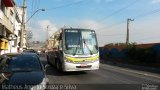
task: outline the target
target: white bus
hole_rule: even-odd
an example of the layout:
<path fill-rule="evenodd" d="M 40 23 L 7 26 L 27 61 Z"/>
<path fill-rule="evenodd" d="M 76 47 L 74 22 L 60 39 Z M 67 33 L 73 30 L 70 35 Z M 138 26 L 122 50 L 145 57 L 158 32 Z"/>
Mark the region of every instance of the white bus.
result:
<path fill-rule="evenodd" d="M 91 70 L 95 70 L 99 69 L 99 52 L 97 40 L 96 34 L 94 30 L 86 29 L 68 28 L 62 28 L 53 35 L 54 37 L 52 40 L 52 50 L 49 50 L 48 54 L 47 52 L 47 61 L 48 63 L 53 65 L 56 66 L 57 69 L 64 71 L 80 71 Z"/>

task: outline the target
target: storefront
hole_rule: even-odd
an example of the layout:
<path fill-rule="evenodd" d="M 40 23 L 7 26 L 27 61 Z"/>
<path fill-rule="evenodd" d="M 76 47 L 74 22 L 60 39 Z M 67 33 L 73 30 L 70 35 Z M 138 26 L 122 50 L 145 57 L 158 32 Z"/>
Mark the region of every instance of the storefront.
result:
<path fill-rule="evenodd" d="M 8 45 L 9 47 L 8 40 L 7 39 L 1 38 L 0 41 L 0 54 L 2 54 L 7 53 L 4 51 L 8 50 Z"/>
<path fill-rule="evenodd" d="M 9 45 L 9 42 L 7 38 L 5 37 L 7 37 L 7 33 L 5 28 L 4 25 L 0 25 L 0 55 L 6 53 L 7 53 Z"/>
<path fill-rule="evenodd" d="M 3 50 L 7 50 L 8 48 L 8 40 L 3 38 L 1 38 L 0 41 L 0 49 Z"/>

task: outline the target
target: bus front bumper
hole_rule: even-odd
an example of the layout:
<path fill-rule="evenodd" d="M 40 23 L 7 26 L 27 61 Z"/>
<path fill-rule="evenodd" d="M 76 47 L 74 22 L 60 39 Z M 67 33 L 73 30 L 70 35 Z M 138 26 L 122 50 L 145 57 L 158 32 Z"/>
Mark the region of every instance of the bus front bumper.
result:
<path fill-rule="evenodd" d="M 64 65 L 63 71 L 84 71 L 91 70 L 95 70 L 99 69 L 99 61 L 97 61 L 90 63 L 86 63 L 82 64 L 76 63 L 65 62 Z"/>

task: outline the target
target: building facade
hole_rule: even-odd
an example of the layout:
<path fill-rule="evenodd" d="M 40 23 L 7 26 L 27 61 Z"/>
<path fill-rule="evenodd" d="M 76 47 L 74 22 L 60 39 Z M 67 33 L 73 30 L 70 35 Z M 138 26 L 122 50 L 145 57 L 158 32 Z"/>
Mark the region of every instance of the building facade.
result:
<path fill-rule="evenodd" d="M 14 0 L 0 0 L 0 54 L 9 53 L 18 52 L 18 48 L 19 46 L 18 44 L 20 40 L 19 41 L 20 36 L 20 32 L 21 28 L 20 30 L 21 25 L 21 21 L 19 13 L 17 9 L 17 7 Z"/>

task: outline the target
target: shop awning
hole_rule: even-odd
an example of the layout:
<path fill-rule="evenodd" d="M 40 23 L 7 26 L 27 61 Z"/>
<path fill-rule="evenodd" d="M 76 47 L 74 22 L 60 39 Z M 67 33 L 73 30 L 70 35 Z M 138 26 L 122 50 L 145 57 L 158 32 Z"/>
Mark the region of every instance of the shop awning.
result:
<path fill-rule="evenodd" d="M 3 38 L 1 39 L 0 40 L 4 42 L 8 42 L 8 40 Z"/>
<path fill-rule="evenodd" d="M 14 5 L 14 0 L 3 0 L 4 3 L 6 7 L 13 7 Z"/>

